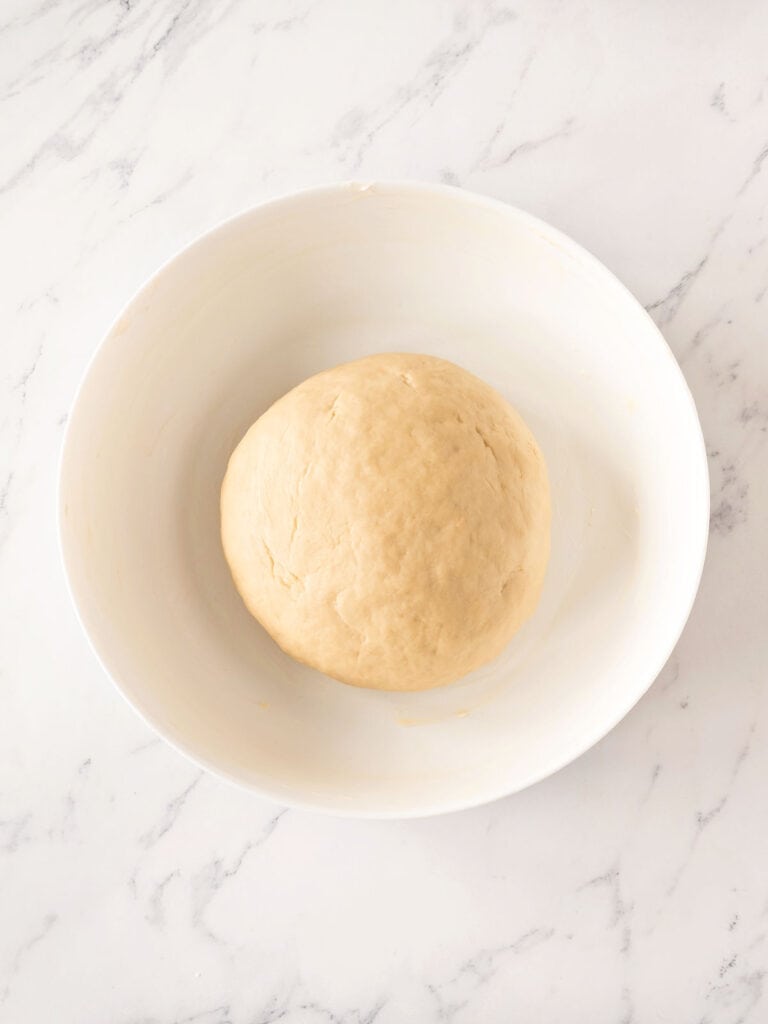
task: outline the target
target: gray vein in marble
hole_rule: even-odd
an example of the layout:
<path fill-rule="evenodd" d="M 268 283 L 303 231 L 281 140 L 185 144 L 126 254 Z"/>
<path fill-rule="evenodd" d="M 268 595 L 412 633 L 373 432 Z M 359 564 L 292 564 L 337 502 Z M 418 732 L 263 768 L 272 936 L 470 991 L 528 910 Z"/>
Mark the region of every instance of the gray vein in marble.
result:
<path fill-rule="evenodd" d="M 63 806 L 64 808 L 60 825 L 58 830 L 51 828 L 48 832 L 49 837 L 52 838 L 56 835 L 63 839 L 69 838 L 75 825 L 73 825 L 76 807 L 76 802 L 70 791 L 63 796 Z"/>
<path fill-rule="evenodd" d="M 43 941 L 58 921 L 58 915 L 54 913 L 49 913 L 44 918 L 41 925 L 34 935 L 19 946 L 13 957 L 10 969 L 10 974 L 12 975 L 18 972 L 23 962 L 33 949 Z"/>
<path fill-rule="evenodd" d="M 668 690 L 673 687 L 680 677 L 680 659 L 673 653 L 658 678 L 656 685 L 663 694 Z"/>
<path fill-rule="evenodd" d="M 195 2 L 199 11 L 206 10 L 206 0 L 183 0 L 153 43 L 146 38 L 137 58 L 128 66 L 116 71 L 111 71 L 81 102 L 70 116 L 66 118 L 0 186 L 0 195 L 10 190 L 35 172 L 42 161 L 50 154 L 67 163 L 82 155 L 103 126 L 121 105 L 129 88 L 134 84 L 157 55 L 165 51 L 170 40 L 184 22 L 185 15 Z M 86 42 L 78 54 L 81 63 L 90 64 L 103 54 L 129 27 L 132 32 L 147 18 L 153 6 L 149 5 L 144 9 L 141 20 L 132 20 L 129 26 L 124 17 L 130 12 L 125 11 L 116 27 L 99 40 Z M 184 57 L 197 37 L 188 41 L 182 53 Z"/>
<path fill-rule="evenodd" d="M 706 812 L 698 811 L 696 817 L 696 830 L 695 843 L 700 838 L 701 834 L 722 811 L 731 795 L 732 786 L 750 752 L 751 742 L 755 727 L 754 721 L 750 728 L 747 740 L 741 749 L 734 763 L 727 788 L 722 797 Z"/>
<path fill-rule="evenodd" d="M 189 1016 L 174 1019 L 173 1024 L 232 1024 L 231 1015 L 231 1009 L 229 1004 L 222 1004 L 211 1009 L 202 1011 Z"/>
<path fill-rule="evenodd" d="M 260 21 L 255 23 L 251 26 L 253 34 L 260 34 L 265 31 L 273 30 L 274 31 L 285 32 L 290 31 L 297 26 L 305 23 L 309 15 L 316 5 L 314 3 L 308 5 L 304 10 L 286 18 L 282 18 L 273 22 L 265 21 Z"/>
<path fill-rule="evenodd" d="M 737 118 L 733 117 L 727 108 L 725 100 L 725 82 L 721 81 L 714 92 L 710 101 L 710 106 L 732 123 L 737 123 Z"/>
<path fill-rule="evenodd" d="M 4 102 L 23 95 L 35 86 L 45 83 L 47 70 L 52 62 L 61 55 L 64 49 L 64 43 L 59 41 L 45 52 L 37 57 L 27 65 L 24 73 L 9 81 L 0 96 L 0 102 Z"/>
<path fill-rule="evenodd" d="M 160 190 L 152 199 L 133 210 L 127 219 L 131 220 L 145 211 L 161 204 L 172 195 L 176 193 L 190 183 L 194 178 L 194 173 L 191 168 L 188 168 L 181 174 L 169 185 Z"/>
<path fill-rule="evenodd" d="M 210 928 L 205 919 L 209 905 L 227 881 L 237 875 L 249 855 L 269 841 L 288 809 L 282 809 L 269 820 L 258 837 L 246 842 L 230 867 L 226 867 L 222 858 L 216 858 L 205 865 L 197 874 L 192 882 L 192 923 L 209 938 L 217 943 L 222 941 Z"/>
<path fill-rule="evenodd" d="M 488 160 L 481 166 L 485 171 L 505 166 L 517 157 L 533 152 L 554 141 L 567 138 L 572 134 L 572 129 L 575 122 L 572 117 L 565 119 L 561 126 L 553 131 L 532 139 L 525 140 L 516 144 L 504 155 L 493 161 Z"/>
<path fill-rule="evenodd" d="M 710 985 L 705 997 L 706 1001 L 736 1012 L 738 1016 L 731 1017 L 733 1024 L 745 1024 L 751 1016 L 754 1010 L 762 1000 L 766 975 L 766 970 L 756 970 L 739 975 L 732 979 Z M 718 1018 L 712 1017 L 708 1011 L 700 1020 L 698 1024 L 714 1024 Z"/>
<path fill-rule="evenodd" d="M 754 422 L 756 423 L 760 432 L 765 433 L 768 429 L 768 406 L 761 402 L 757 401 L 752 401 L 742 407 L 738 419 L 740 424 L 745 427 Z"/>
<path fill-rule="evenodd" d="M 137 151 L 118 157 L 107 164 L 107 169 L 114 173 L 118 181 L 119 189 L 124 190 L 130 186 L 131 181 L 139 162 L 146 151 L 146 147 L 142 147 Z"/>
<path fill-rule="evenodd" d="M 735 966 L 737 963 L 740 955 L 736 953 L 728 959 L 723 960 L 718 971 L 718 976 L 721 978 L 725 977 Z"/>
<path fill-rule="evenodd" d="M 184 1017 L 175 1017 L 167 1022 L 167 1024 L 235 1024 L 234 1019 L 231 1015 L 231 1006 L 225 1003 Z M 127 1024 L 161 1024 L 161 1020 L 154 1016 L 150 1017 L 144 1016 L 139 1018 L 130 1018 Z"/>
<path fill-rule="evenodd" d="M 151 749 L 159 747 L 163 741 L 157 736 L 151 736 L 150 738 L 138 745 L 132 748 L 127 752 L 130 757 L 144 752 Z"/>
<path fill-rule="evenodd" d="M 359 170 L 366 154 L 380 133 L 408 108 L 417 102 L 428 109 L 434 107 L 449 85 L 465 66 L 470 58 L 482 43 L 491 29 L 514 19 L 514 13 L 506 8 L 495 9 L 490 5 L 483 23 L 466 38 L 452 36 L 433 50 L 413 77 L 398 88 L 389 101 L 382 104 L 370 115 L 358 108 L 350 109 L 338 123 L 332 139 L 334 147 L 346 142 L 355 143 L 350 167 L 354 172 Z M 359 134 L 363 134 L 362 141 L 354 142 Z"/>
<path fill-rule="evenodd" d="M 14 465 L 16 453 L 22 443 L 26 414 L 26 406 L 30 387 L 43 357 L 44 343 L 40 341 L 27 366 L 18 377 L 7 385 L 6 390 L 8 410 L 15 408 L 15 415 L 7 415 L 5 425 L 11 435 L 11 441 L 5 448 L 12 450 L 6 454 L 9 464 Z M 0 534 L 0 547 L 3 546 L 12 529 L 9 514 L 11 492 L 16 478 L 15 469 L 9 469 L 0 487 L 0 517 L 8 525 Z M 58 299 L 49 288 L 39 298 L 20 304 L 17 308 L 18 313 L 25 313 L 42 305 L 57 304 Z"/>
<path fill-rule="evenodd" d="M 755 242 L 749 245 L 746 250 L 747 254 L 751 256 L 760 251 L 768 241 L 768 234 L 764 234 Z"/>
<path fill-rule="evenodd" d="M 655 788 L 660 775 L 663 769 L 663 765 L 657 762 L 652 769 L 648 786 L 644 794 L 640 800 L 640 805 L 643 806 L 648 802 Z"/>
<path fill-rule="evenodd" d="M 704 834 L 711 824 L 722 814 L 732 795 L 735 784 L 743 766 L 750 753 L 752 740 L 756 727 L 754 719 L 748 731 L 746 740 L 740 749 L 731 769 L 727 782 L 723 789 L 722 795 L 707 809 L 697 811 L 694 820 L 694 830 L 683 861 L 675 873 L 671 882 L 667 889 L 667 897 L 674 895 L 689 864 Z"/>
<path fill-rule="evenodd" d="M 165 920 L 164 901 L 165 891 L 169 883 L 180 876 L 180 870 L 174 869 L 165 876 L 154 888 L 149 900 L 149 909 L 145 917 L 148 923 L 154 926 L 162 929 L 165 924 Z"/>
<path fill-rule="evenodd" d="M 327 1021 L 331 1024 L 372 1024 L 376 1019 L 386 1004 L 383 1000 L 382 1002 L 378 1003 L 370 1010 L 363 1012 L 356 1010 L 346 1013 L 338 1014 L 316 1002 L 309 1002 L 301 1003 L 298 1007 L 301 1011 L 310 1013 L 313 1017 Z"/>
<path fill-rule="evenodd" d="M 701 258 L 692 268 L 685 272 L 677 282 L 659 299 L 645 306 L 646 311 L 653 315 L 659 326 L 666 326 L 672 321 L 687 297 L 691 289 L 706 267 L 711 257 L 715 245 L 735 215 L 733 210 L 719 221 L 710 235 L 706 250 Z"/>
<path fill-rule="evenodd" d="M 707 353 L 707 357 L 709 377 L 715 385 L 717 389 L 726 388 L 737 381 L 740 375 L 741 360 L 737 359 L 718 365 L 714 360 L 711 354 Z"/>
<path fill-rule="evenodd" d="M 22 404 L 26 401 L 27 395 L 27 386 L 32 378 L 38 366 L 43 353 L 43 345 L 40 343 L 30 364 L 15 383 L 10 386 L 12 391 L 19 392 Z"/>
<path fill-rule="evenodd" d="M 126 16 L 131 13 L 131 8 L 124 7 L 116 25 L 111 31 L 98 38 L 89 38 L 84 41 L 73 55 L 79 67 L 87 67 L 97 61 L 108 53 L 113 44 L 123 39 L 127 32 L 133 32 L 141 24 L 147 21 L 150 13 L 150 7 L 145 7 L 139 18 L 128 20 Z"/>
<path fill-rule="evenodd" d="M 620 1024 L 634 1024 L 636 1019 L 635 1015 L 634 1002 L 632 998 L 631 992 L 628 986 L 622 987 L 622 994 L 623 1014 L 620 1020 Z"/>
<path fill-rule="evenodd" d="M 283 993 L 281 997 L 272 996 L 266 1004 L 252 1017 L 248 1018 L 248 1024 L 275 1024 L 275 1022 L 285 1019 L 289 1011 L 292 995 L 292 991 L 288 991 L 287 993 Z"/>
<path fill-rule="evenodd" d="M 168 833 L 175 823 L 190 795 L 199 784 L 205 772 L 199 771 L 191 783 L 179 794 L 167 803 L 159 821 L 139 837 L 139 844 L 145 849 L 150 849 L 164 836 Z"/>
<path fill-rule="evenodd" d="M 192 47 L 226 20 L 235 9 L 242 6 L 248 11 L 248 4 L 242 0 L 222 0 L 213 6 L 208 0 L 194 0 L 194 8 L 182 26 L 175 26 L 183 30 L 182 37 L 178 41 L 174 38 L 175 48 L 171 53 L 164 43 L 166 67 L 169 72 L 175 70 L 183 61 Z M 256 36 L 263 31 L 290 32 L 298 26 L 305 24 L 317 4 L 309 3 L 301 10 L 294 14 L 283 17 L 285 6 L 275 5 L 276 16 L 271 20 L 263 20 L 252 24 L 251 31 Z M 267 11 L 272 14 L 271 8 L 267 6 Z"/>
<path fill-rule="evenodd" d="M 507 99 L 507 113 L 513 106 L 527 78 L 537 52 L 537 48 L 532 46 L 523 62 L 514 87 Z M 486 168 L 492 152 L 497 141 L 501 135 L 508 122 L 508 116 L 505 115 L 497 125 L 488 141 L 483 148 L 472 169 L 482 169 Z"/>
<path fill-rule="evenodd" d="M 731 534 L 737 526 L 743 525 L 747 520 L 747 503 L 749 495 L 749 482 L 741 477 L 735 461 L 730 460 L 720 465 L 720 477 L 717 491 L 713 497 L 710 518 L 710 533 L 725 536 Z M 711 457 L 717 462 L 720 456 L 720 452 L 714 452 Z"/>
<path fill-rule="evenodd" d="M 682 365 L 692 352 L 701 346 L 714 329 L 718 327 L 722 322 L 722 315 L 719 313 L 706 321 L 701 327 L 697 329 L 692 338 L 689 347 L 681 356 L 679 360 Z"/>
<path fill-rule="evenodd" d="M 41 5 L 24 16 L 15 18 L 5 23 L 0 23 L 0 34 L 21 28 L 27 28 L 46 14 L 55 8 L 59 4 L 60 0 L 46 0 Z"/>
<path fill-rule="evenodd" d="M 750 172 L 737 193 L 737 198 L 743 195 L 762 171 L 763 164 L 768 156 L 768 145 L 766 143 L 754 159 L 752 167 Z"/>
<path fill-rule="evenodd" d="M 73 781 L 62 797 L 62 811 L 60 820 L 51 825 L 47 832 L 49 839 L 70 840 L 76 831 L 76 816 L 78 804 L 82 789 L 87 785 L 88 777 L 93 763 L 90 757 L 83 760 L 79 765 Z"/>
<path fill-rule="evenodd" d="M 95 118 L 90 130 L 84 132 L 80 139 L 75 139 L 62 133 L 74 125 L 82 112 L 90 112 L 96 105 L 96 98 L 89 96 L 67 120 L 52 134 L 41 143 L 20 167 L 4 181 L 0 183 L 0 196 L 10 191 L 34 173 L 42 161 L 49 155 L 57 156 L 62 162 L 69 162 L 83 153 L 102 125 L 104 118 Z M 118 98 L 112 102 L 115 107 L 119 102 Z"/>
<path fill-rule="evenodd" d="M 181 0 L 172 16 L 170 21 L 166 28 L 160 37 L 152 46 L 150 51 L 151 57 L 155 56 L 161 51 L 173 34 L 179 24 L 183 24 L 183 19 L 194 3 L 194 0 Z M 200 6 L 199 0 L 197 6 Z"/>
<path fill-rule="evenodd" d="M 440 181 L 445 184 L 457 187 L 461 187 L 461 180 L 455 172 L 449 169 L 445 169 L 440 172 Z"/>
<path fill-rule="evenodd" d="M 527 931 L 510 943 L 495 947 L 483 949 L 462 964 L 453 976 L 439 984 L 429 984 L 427 988 L 437 1005 L 438 1019 L 448 1023 L 462 1010 L 466 1007 L 476 990 L 490 981 L 500 968 L 505 960 L 510 957 L 523 956 L 531 950 L 551 940 L 555 934 L 554 928 L 535 928 Z"/>
<path fill-rule="evenodd" d="M 31 819 L 31 814 L 26 814 L 10 819 L 0 820 L 0 852 L 10 854 L 15 853 L 26 840 L 25 833 L 27 826 Z"/>
<path fill-rule="evenodd" d="M 578 892 L 582 892 L 592 889 L 605 887 L 610 897 L 611 914 L 608 927 L 612 929 L 620 926 L 620 940 L 619 951 L 625 955 L 629 953 L 631 946 L 632 938 L 631 917 L 634 905 L 624 902 L 621 890 L 621 872 L 618 862 L 602 874 L 593 878 L 579 887 Z"/>
<path fill-rule="evenodd" d="M 685 299 L 690 289 L 709 261 L 709 256 L 707 252 L 694 267 L 685 272 L 672 288 L 661 298 L 645 307 L 648 312 L 657 314 L 656 319 L 660 326 L 664 326 L 672 320 Z"/>
<path fill-rule="evenodd" d="M 7 473 L 5 480 L 1 486 L 0 484 L 0 517 L 7 517 L 8 513 L 7 503 L 10 490 L 14 477 L 14 471 L 12 470 Z"/>

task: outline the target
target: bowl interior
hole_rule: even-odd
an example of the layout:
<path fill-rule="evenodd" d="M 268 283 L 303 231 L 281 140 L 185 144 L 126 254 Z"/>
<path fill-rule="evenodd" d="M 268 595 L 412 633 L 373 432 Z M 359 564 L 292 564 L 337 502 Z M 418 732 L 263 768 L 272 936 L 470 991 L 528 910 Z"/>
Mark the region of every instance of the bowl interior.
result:
<path fill-rule="evenodd" d="M 130 701 L 165 737 L 206 766 L 282 801 L 353 814 L 420 815 L 475 803 L 521 788 L 567 762 L 605 733 L 650 685 L 679 635 L 695 592 L 706 542 L 707 476 L 700 429 L 688 390 L 664 341 L 639 305 L 595 260 L 557 233 L 521 212 L 451 190 L 404 185 L 346 186 L 309 192 L 254 209 L 206 236 L 163 268 L 130 304 L 99 349 L 81 389 L 67 435 L 61 475 L 61 536 L 68 575 L 82 620 L 103 663 Z M 538 613 L 495 662 L 454 686 L 420 694 L 385 694 L 346 687 L 290 660 L 248 614 L 231 582 L 219 540 L 219 490 L 229 454 L 252 421 L 290 387 L 316 371 L 368 353 L 390 350 L 425 352 L 449 358 L 493 384 L 528 420 L 548 460 L 554 507 L 552 559 Z"/>

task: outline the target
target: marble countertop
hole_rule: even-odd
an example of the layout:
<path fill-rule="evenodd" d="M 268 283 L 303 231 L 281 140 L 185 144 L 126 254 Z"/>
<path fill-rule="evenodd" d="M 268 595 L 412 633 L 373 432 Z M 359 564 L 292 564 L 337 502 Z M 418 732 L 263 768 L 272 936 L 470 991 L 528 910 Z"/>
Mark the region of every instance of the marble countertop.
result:
<path fill-rule="evenodd" d="M 0 771 L 0 1023 L 5 1024 L 347 1024 L 561 1022 L 733 1024 L 768 1020 L 768 471 L 768 5 L 755 3 L 489 2 L 159 0 L 5 0 L 0 10 Z M 713 487 L 710 550 L 699 597 L 678 648 L 645 699 L 602 743 L 570 767 L 526 792 L 478 810 L 424 821 L 365 824 L 282 810 L 203 774 L 153 736 L 105 679 L 75 621 L 59 564 L 54 513 L 57 461 L 67 413 L 84 366 L 117 310 L 157 266 L 199 233 L 250 204 L 297 187 L 349 178 L 404 177 L 449 182 L 515 203 L 553 223 L 598 255 L 645 303 L 672 345 L 696 398 L 708 446 Z"/>

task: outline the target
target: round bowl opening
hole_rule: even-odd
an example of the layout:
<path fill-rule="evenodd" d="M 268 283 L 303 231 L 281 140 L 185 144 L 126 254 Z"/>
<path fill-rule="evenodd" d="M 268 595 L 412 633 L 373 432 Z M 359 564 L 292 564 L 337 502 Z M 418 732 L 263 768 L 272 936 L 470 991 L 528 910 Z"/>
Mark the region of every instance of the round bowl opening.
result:
<path fill-rule="evenodd" d="M 249 211 L 202 238 L 162 268 L 125 309 L 94 357 L 70 419 L 61 470 L 61 540 L 68 576 L 81 619 L 103 664 L 130 702 L 169 741 L 209 769 L 282 802 L 348 814 L 379 816 L 421 815 L 472 805 L 521 789 L 571 760 L 606 733 L 647 690 L 675 644 L 694 599 L 706 547 L 708 504 L 706 460 L 694 404 L 669 349 L 643 309 L 597 261 L 553 229 L 510 207 L 444 187 L 385 184 L 368 187 L 342 185 L 305 192 Z M 249 424 L 288 388 L 323 368 L 378 351 L 416 351 L 451 359 L 491 383 L 522 413 L 548 460 L 554 510 L 551 563 L 540 608 L 499 659 L 467 679 L 442 690 L 413 694 L 363 692 L 325 678 L 287 658 L 246 612 L 231 581 L 219 542 L 219 489 L 229 455 Z"/>

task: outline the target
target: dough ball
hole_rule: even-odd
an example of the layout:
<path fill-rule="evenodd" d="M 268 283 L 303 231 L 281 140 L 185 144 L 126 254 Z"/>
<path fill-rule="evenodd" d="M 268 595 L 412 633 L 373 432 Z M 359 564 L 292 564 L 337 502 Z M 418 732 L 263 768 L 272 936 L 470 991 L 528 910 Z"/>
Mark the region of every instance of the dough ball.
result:
<path fill-rule="evenodd" d="M 248 609 L 288 654 L 336 679 L 356 686 L 399 691 L 421 690 L 449 683 L 496 657 L 536 607 L 549 555 L 550 502 L 545 463 L 532 435 L 520 416 L 487 384 L 448 361 L 423 355 L 385 354 L 363 358 L 309 378 L 280 399 L 253 424 L 231 456 L 221 493 L 222 541 L 234 581 Z"/>

